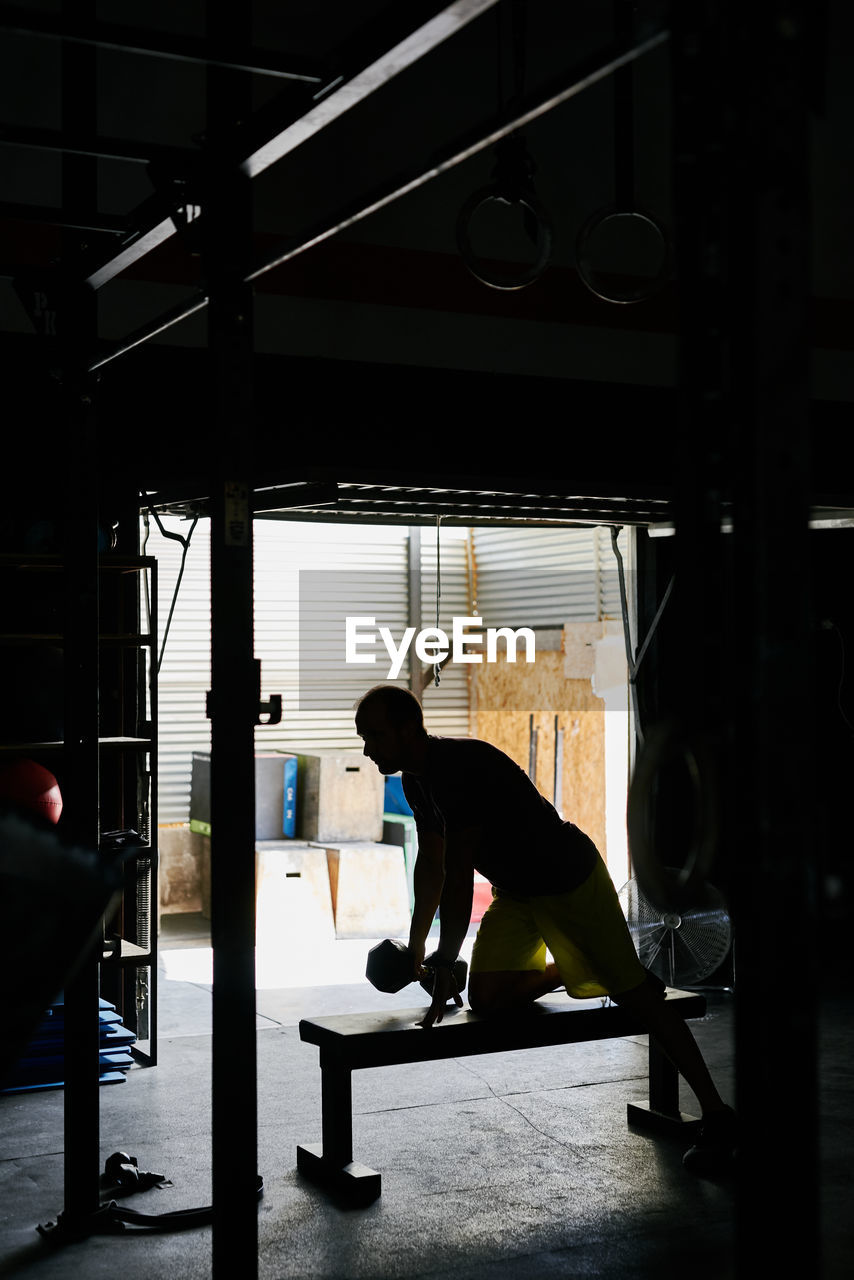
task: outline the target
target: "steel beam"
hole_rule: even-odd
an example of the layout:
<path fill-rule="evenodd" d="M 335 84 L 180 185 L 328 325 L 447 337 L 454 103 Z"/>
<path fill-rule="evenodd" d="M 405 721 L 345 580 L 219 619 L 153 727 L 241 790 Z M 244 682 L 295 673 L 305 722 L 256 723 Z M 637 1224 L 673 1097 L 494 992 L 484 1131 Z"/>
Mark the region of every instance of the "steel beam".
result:
<path fill-rule="evenodd" d="M 316 95 L 316 104 L 305 113 L 276 130 L 268 138 L 253 145 L 241 159 L 241 168 L 254 178 L 326 128 L 459 32 L 473 20 L 494 6 L 499 0 L 455 0 L 410 30 L 400 30 L 412 22 L 411 13 L 401 13 L 397 20 L 390 12 L 378 33 L 384 43 L 395 29 L 389 26 L 394 20 L 401 37 L 390 47 L 382 43 L 373 51 L 365 51 L 362 64 L 351 72 L 342 69 L 332 82 Z M 232 155 L 246 148 L 242 130 L 236 133 L 230 145 Z M 422 14 L 437 6 L 421 4 L 417 8 Z M 400 6 L 404 11 L 415 6 Z"/>
<path fill-rule="evenodd" d="M 143 220 L 143 228 L 126 234 L 125 242 L 114 255 L 94 270 L 83 268 L 89 272 L 85 278 L 86 285 L 96 291 L 167 241 L 178 231 L 169 203 L 160 198 L 145 203 L 148 208 L 155 207 L 150 219 Z M 192 314 L 195 307 L 185 313 Z"/>
<path fill-rule="evenodd" d="M 127 235 L 127 225 L 124 219 L 98 211 L 93 207 L 74 206 L 67 204 L 60 208 L 9 202 L 0 202 L 0 221 L 18 221 L 24 223 L 118 236 Z M 15 272 L 4 267 L 3 272 L 14 276 Z"/>
<path fill-rule="evenodd" d="M 483 487 L 476 489 L 439 488 L 414 486 L 402 482 L 392 487 L 351 484 L 340 482 L 337 498 L 343 503 L 363 502 L 369 504 L 387 502 L 417 507 L 426 504 L 451 507 L 464 506 L 468 509 L 493 508 L 512 505 L 514 510 L 524 509 L 526 497 L 530 499 L 531 507 L 540 510 L 566 511 L 581 504 L 600 510 L 610 510 L 616 514 L 624 509 L 625 501 L 619 497 L 614 498 L 578 493 L 557 494 L 533 491 L 527 494 L 523 482 L 514 488 L 502 490 Z M 669 510 L 668 502 L 641 496 L 631 499 L 635 506 L 663 516 Z"/>
<path fill-rule="evenodd" d="M 146 28 L 134 28 L 94 21 L 88 21 L 77 13 L 72 17 L 59 17 L 0 3 L 0 27 L 15 35 L 57 40 L 65 44 L 206 66 L 220 67 L 263 76 L 313 84 L 322 83 L 323 75 L 319 67 L 302 57 L 276 54 L 225 41 L 218 42 L 199 40 Z"/>
<path fill-rule="evenodd" d="M 592 529 L 608 522 L 598 518 L 592 519 L 582 518 L 558 519 L 499 516 L 492 518 L 481 515 L 473 516 L 458 516 L 442 514 L 442 527 L 510 527 L 515 524 L 533 527 Z M 337 509 L 333 517 L 321 510 L 314 511 L 308 510 L 297 512 L 283 512 L 259 513 L 258 519 L 286 521 L 295 519 L 305 523 L 318 522 L 329 522 L 331 518 L 337 523 L 365 524 L 366 515 L 362 512 Z M 370 524 L 389 526 L 421 526 L 435 528 L 436 519 L 435 514 L 403 514 L 392 516 L 385 512 L 370 514 Z M 629 520 L 619 520 L 620 525 L 629 524 Z"/>
<path fill-rule="evenodd" d="M 156 336 L 167 331 L 176 324 L 207 308 L 209 300 L 207 293 L 196 293 L 189 301 L 181 303 L 161 314 L 158 318 L 134 331 L 108 352 L 93 359 L 89 369 L 93 372 L 105 366 Z"/>
<path fill-rule="evenodd" d="M 198 160 L 198 150 L 136 142 L 130 139 L 103 137 L 63 129 L 56 130 L 0 123 L 0 145 L 85 156 L 131 163 L 148 164 L 154 161 L 172 166 L 178 172 L 182 172 Z"/>
<path fill-rule="evenodd" d="M 253 515 L 271 518 L 293 511 L 312 510 L 326 505 L 335 509 L 327 514 L 331 520 L 339 514 L 368 513 L 405 521 L 410 517 L 435 520 L 436 516 L 466 518 L 487 517 L 493 521 L 500 518 L 527 519 L 547 512 L 556 520 L 644 524 L 663 521 L 670 513 L 670 504 L 666 500 L 637 498 L 630 500 L 610 499 L 581 495 L 558 496 L 525 492 L 521 483 L 517 491 L 489 492 L 420 489 L 409 492 L 403 486 L 390 493 L 380 487 L 355 486 L 327 481 L 299 482 L 254 490 L 251 500 Z M 159 510 L 192 508 L 194 514 L 208 512 L 211 500 L 208 495 L 176 498 L 151 493 L 145 505 Z M 530 506 L 525 505 L 525 498 L 530 498 Z"/>
<path fill-rule="evenodd" d="M 482 518 L 523 520 L 536 517 L 543 509 L 534 498 L 527 514 L 522 502 L 502 504 L 472 503 L 449 500 L 445 503 L 412 501 L 405 499 L 391 499 L 387 502 L 342 498 L 337 506 L 337 512 L 357 513 L 362 516 L 380 514 L 397 517 L 404 523 L 415 522 L 423 517 L 435 523 L 436 516 L 453 516 L 466 519 Z M 660 518 L 660 512 L 639 509 L 633 515 L 614 507 L 605 508 L 580 504 L 576 506 L 569 505 L 551 512 L 554 519 L 576 522 L 581 521 L 598 524 L 633 524 L 645 525 Z"/>

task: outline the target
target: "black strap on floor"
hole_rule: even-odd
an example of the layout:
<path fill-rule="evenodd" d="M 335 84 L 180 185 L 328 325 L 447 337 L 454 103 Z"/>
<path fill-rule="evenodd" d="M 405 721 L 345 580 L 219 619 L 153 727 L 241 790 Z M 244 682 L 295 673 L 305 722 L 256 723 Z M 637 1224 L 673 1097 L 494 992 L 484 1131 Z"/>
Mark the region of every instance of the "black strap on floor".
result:
<path fill-rule="evenodd" d="M 61 1213 L 55 1221 L 36 1227 L 43 1239 L 54 1245 L 69 1243 L 98 1234 L 146 1234 L 175 1232 L 210 1225 L 213 1220 L 213 1206 L 207 1206 L 150 1214 L 119 1205 L 114 1199 L 100 1205 L 98 1210 L 84 1220 L 72 1219 Z M 259 1175 L 257 1179 L 257 1194 L 259 1201 L 263 1194 L 263 1178 Z M 156 1180 L 148 1181 L 147 1186 L 162 1186 L 166 1179 L 157 1175 Z M 138 1189 L 145 1189 L 144 1183 Z"/>

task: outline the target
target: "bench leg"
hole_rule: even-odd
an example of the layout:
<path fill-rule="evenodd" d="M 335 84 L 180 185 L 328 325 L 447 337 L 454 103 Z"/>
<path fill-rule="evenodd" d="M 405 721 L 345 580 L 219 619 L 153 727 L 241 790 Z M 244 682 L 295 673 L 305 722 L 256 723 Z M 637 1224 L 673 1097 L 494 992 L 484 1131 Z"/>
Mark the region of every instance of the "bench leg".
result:
<path fill-rule="evenodd" d="M 297 1168 L 305 1176 L 328 1191 L 340 1197 L 353 1207 L 364 1207 L 378 1198 L 381 1193 L 381 1174 L 352 1160 L 352 1103 L 351 1070 L 335 1064 L 324 1063 L 321 1059 L 322 1124 L 322 1144 L 304 1144 L 297 1147 Z"/>
<path fill-rule="evenodd" d="M 637 1127 L 664 1133 L 681 1133 L 699 1123 L 699 1118 L 679 1111 L 679 1076 L 676 1068 L 658 1047 L 651 1036 L 649 1042 L 649 1103 L 629 1103 L 627 1107 L 628 1122 Z"/>

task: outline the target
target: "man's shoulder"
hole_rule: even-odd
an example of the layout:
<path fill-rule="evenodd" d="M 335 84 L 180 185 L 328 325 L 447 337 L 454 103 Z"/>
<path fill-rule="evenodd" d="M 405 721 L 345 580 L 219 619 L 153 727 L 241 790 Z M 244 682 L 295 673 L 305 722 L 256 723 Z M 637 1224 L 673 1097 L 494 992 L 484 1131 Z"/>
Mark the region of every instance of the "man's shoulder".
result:
<path fill-rule="evenodd" d="M 491 752 L 499 750 L 484 740 L 469 736 L 449 736 L 428 734 L 428 746 L 430 750 L 437 753 L 446 754 L 461 750 L 469 752 L 477 752 L 484 751 Z"/>
<path fill-rule="evenodd" d="M 479 763 L 487 764 L 504 762 L 513 763 L 508 755 L 494 745 L 484 740 L 472 737 L 447 737 L 429 734 L 428 759 L 433 767 L 446 764 L 474 766 Z"/>

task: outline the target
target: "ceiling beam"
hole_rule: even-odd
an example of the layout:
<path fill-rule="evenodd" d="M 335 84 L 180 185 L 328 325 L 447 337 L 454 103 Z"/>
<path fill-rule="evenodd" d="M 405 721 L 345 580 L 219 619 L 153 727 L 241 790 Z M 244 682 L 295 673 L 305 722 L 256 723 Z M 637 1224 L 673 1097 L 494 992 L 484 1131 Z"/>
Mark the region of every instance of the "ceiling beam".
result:
<path fill-rule="evenodd" d="M 71 131 L 55 130 L 25 126 L 16 126 L 0 123 L 0 145 L 86 156 L 102 159 L 142 164 L 156 162 L 170 165 L 181 173 L 198 159 L 198 151 L 185 148 L 166 146 L 127 139 L 76 135 Z"/>
<path fill-rule="evenodd" d="M 264 76 L 311 84 L 321 84 L 324 78 L 323 70 L 303 57 L 264 50 L 235 47 L 222 47 L 211 41 L 144 28 L 134 28 L 38 12 L 8 4 L 0 4 L 0 27 L 14 35 L 54 40 L 67 44 L 78 44 L 103 50 L 207 66 L 216 66 Z"/>
<path fill-rule="evenodd" d="M 367 501 L 340 497 L 335 511 L 357 513 L 363 516 L 383 515 L 397 517 L 405 523 L 425 519 L 433 521 L 450 517 L 467 521 L 473 518 L 487 517 L 493 520 L 525 520 L 542 519 L 544 514 L 559 522 L 585 522 L 597 524 L 647 524 L 665 519 L 668 508 L 660 503 L 651 508 L 639 503 L 621 507 L 617 505 L 602 507 L 582 499 L 568 503 L 560 510 L 531 498 L 527 507 L 521 495 L 516 501 L 510 499 L 505 503 L 468 502 L 463 500 L 451 500 L 441 503 L 412 501 L 405 494 L 398 497 L 390 495 L 385 501 Z"/>
<path fill-rule="evenodd" d="M 0 201 L 0 221 L 25 223 L 53 227 L 63 227 L 92 232 L 108 233 L 117 237 L 126 233 L 126 223 L 124 218 L 92 209 L 72 208 L 58 208 L 54 206 L 40 206 Z M 0 274 L 15 276 L 17 269 L 3 266 Z"/>
<path fill-rule="evenodd" d="M 360 53 L 359 62 L 350 73 L 342 69 L 329 85 L 315 95 L 317 102 L 306 112 L 274 129 L 265 140 L 251 143 L 253 128 L 251 123 L 236 132 L 229 148 L 237 156 L 244 171 L 254 178 L 308 141 L 434 50 L 496 4 L 499 0 L 456 0 L 440 9 L 412 30 L 398 32 L 399 38 L 389 47 L 372 48 L 368 44 Z M 382 39 L 387 40 L 390 31 L 386 25 L 382 29 Z M 403 11 L 413 6 L 399 6 Z M 247 138 L 251 146 L 246 150 Z"/>

